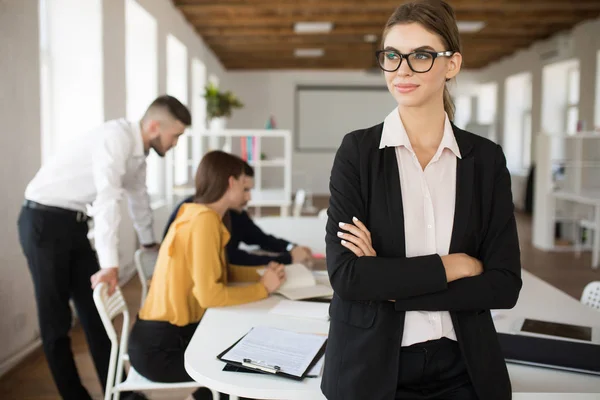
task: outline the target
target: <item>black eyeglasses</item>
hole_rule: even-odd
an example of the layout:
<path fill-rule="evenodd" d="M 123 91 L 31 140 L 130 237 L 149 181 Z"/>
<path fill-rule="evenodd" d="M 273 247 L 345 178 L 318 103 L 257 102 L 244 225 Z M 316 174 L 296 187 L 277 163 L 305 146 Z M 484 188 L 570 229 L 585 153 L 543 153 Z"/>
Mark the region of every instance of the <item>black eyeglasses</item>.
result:
<path fill-rule="evenodd" d="M 437 57 L 450 57 L 456 52 L 452 51 L 445 51 L 441 52 L 425 51 L 426 50 L 412 52 L 407 54 L 402 54 L 394 50 L 380 50 L 375 53 L 381 69 L 387 72 L 393 72 L 398 70 L 401 64 L 403 59 L 406 59 L 409 67 L 414 73 L 426 73 L 432 69 L 434 62 Z"/>

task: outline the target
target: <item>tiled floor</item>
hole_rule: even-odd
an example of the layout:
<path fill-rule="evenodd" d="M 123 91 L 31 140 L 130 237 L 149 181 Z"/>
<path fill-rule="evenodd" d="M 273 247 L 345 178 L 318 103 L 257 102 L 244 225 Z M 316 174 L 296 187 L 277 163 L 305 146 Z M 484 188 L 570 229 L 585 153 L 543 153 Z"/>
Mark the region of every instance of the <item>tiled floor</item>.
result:
<path fill-rule="evenodd" d="M 590 265 L 590 254 L 584 254 L 581 258 L 577 258 L 571 253 L 547 253 L 534 249 L 531 244 L 531 220 L 529 216 L 518 215 L 518 226 L 521 244 L 523 267 L 563 291 L 576 298 L 580 296 L 583 288 L 589 281 L 600 280 L 600 270 L 591 270 Z M 7 400 L 46 400 L 59 398 L 53 383 L 42 352 L 38 350 L 29 357 L 16 368 L 0 379 L 0 399 Z M 77 325 L 72 333 L 73 345 L 77 364 L 84 383 L 95 399 L 102 399 L 101 389 L 90 358 L 87 351 L 87 347 L 82 330 Z M 137 279 L 132 279 L 123 289 L 127 301 L 133 316 L 139 307 L 140 286 Z M 190 391 L 181 391 L 177 392 L 150 393 L 151 399 L 184 399 Z M 327 207 L 327 198 L 314 199 L 315 205 L 319 208 Z M 265 210 L 262 215 L 267 214 L 270 210 Z"/>

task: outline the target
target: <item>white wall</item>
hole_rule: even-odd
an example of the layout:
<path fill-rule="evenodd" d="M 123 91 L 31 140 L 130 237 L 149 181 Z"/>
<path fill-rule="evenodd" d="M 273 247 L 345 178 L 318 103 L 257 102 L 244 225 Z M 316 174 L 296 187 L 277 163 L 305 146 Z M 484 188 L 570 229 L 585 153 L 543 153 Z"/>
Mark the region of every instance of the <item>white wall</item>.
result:
<path fill-rule="evenodd" d="M 226 80 L 221 80 L 222 86 L 231 90 L 239 96 L 245 107 L 241 109 L 234 110 L 227 128 L 244 128 L 263 129 L 270 115 L 274 116 L 278 128 L 291 130 L 294 135 L 295 91 L 296 85 L 361 86 L 386 86 L 382 74 L 370 74 L 360 71 L 274 71 L 241 72 L 229 71 Z M 316 194 L 329 194 L 329 176 L 335 152 L 300 152 L 293 150 L 293 190 L 304 188 L 309 190 Z M 456 84 L 450 84 L 454 94 L 471 93 L 476 89 L 476 75 L 464 70 L 459 77 Z M 269 177 L 265 177 L 267 186 Z"/>
<path fill-rule="evenodd" d="M 4 190 L 0 202 L 3 224 L 0 233 L 0 311 L 3 321 L 0 325 L 0 375 L 22 358 L 37 340 L 37 318 L 30 276 L 18 243 L 16 223 L 25 188 L 41 164 L 40 89 L 38 9 L 38 0 L 0 0 L 0 88 L 0 119 L 3 125 L 3 133 L 0 138 L 3 155 L 0 159 L 2 164 L 1 186 Z M 125 12 L 124 0 L 103 1 L 102 23 L 103 27 L 104 119 L 120 118 L 126 116 Z M 208 73 L 214 74 L 225 80 L 225 73 L 218 61 L 170 1 L 160 0 L 139 0 L 140 4 L 156 18 L 158 23 L 158 93 L 166 93 L 166 37 L 169 32 L 187 46 L 189 58 L 197 57 L 206 64 Z M 137 244 L 131 223 L 125 218 L 120 230 L 121 241 L 120 252 L 122 266 L 130 263 Z M 155 232 L 160 239 L 169 208 L 165 207 L 156 213 Z"/>
<path fill-rule="evenodd" d="M 37 0 L 0 0 L 0 89 L 0 119 L 3 133 L 0 137 L 0 146 L 3 150 L 0 159 L 0 185 L 2 189 L 0 200 L 0 220 L 2 224 L 0 231 L 0 313 L 2 320 L 0 327 L 0 373 L 13 354 L 33 341 L 36 337 L 37 325 L 33 288 L 26 262 L 18 243 L 17 220 L 25 187 L 40 165 L 41 161 L 40 116 L 40 88 L 38 22 Z"/>

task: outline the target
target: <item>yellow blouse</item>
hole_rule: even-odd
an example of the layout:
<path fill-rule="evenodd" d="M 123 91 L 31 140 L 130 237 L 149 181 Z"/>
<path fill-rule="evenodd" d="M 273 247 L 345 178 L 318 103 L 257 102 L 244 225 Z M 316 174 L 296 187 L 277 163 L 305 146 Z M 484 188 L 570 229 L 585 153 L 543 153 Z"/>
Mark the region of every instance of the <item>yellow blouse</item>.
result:
<path fill-rule="evenodd" d="M 143 320 L 165 321 L 178 326 L 183 326 L 200 321 L 207 308 L 241 304 L 259 300 L 268 297 L 268 292 L 260 281 L 260 275 L 256 272 L 260 267 L 248 267 L 230 266 L 226 269 L 225 247 L 230 238 L 230 234 L 222 222 L 221 217 L 213 210 L 203 205 L 191 203 L 182 205 L 160 248 L 157 262 L 147 298 L 139 313 L 139 318 Z M 243 286 L 228 286 L 228 281 L 256 282 L 255 284 Z"/>

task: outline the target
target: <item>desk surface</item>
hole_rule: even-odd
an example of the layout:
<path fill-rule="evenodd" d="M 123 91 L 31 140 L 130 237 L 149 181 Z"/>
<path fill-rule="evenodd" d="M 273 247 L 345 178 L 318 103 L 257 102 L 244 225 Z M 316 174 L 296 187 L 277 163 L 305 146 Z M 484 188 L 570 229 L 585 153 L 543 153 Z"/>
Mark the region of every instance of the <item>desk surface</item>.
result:
<path fill-rule="evenodd" d="M 317 400 L 325 398 L 320 391 L 320 378 L 308 378 L 301 382 L 265 375 L 228 372 L 222 371 L 224 364 L 215 357 L 254 326 L 261 325 L 288 329 L 303 332 L 328 333 L 328 322 L 268 314 L 268 310 L 282 299 L 276 295 L 262 301 L 234 307 L 214 308 L 207 310 L 185 353 L 185 367 L 190 376 L 200 383 L 221 392 L 239 396 L 264 399 Z M 582 305 L 574 299 L 529 273 L 523 270 L 523 289 L 517 306 L 511 310 L 502 310 L 494 320 L 498 331 L 510 331 L 510 320 L 517 316 L 527 316 L 541 319 L 600 326 L 600 313 Z M 515 400 L 544 399 L 600 399 L 600 376 L 594 376 L 512 364 L 508 364 Z"/>

